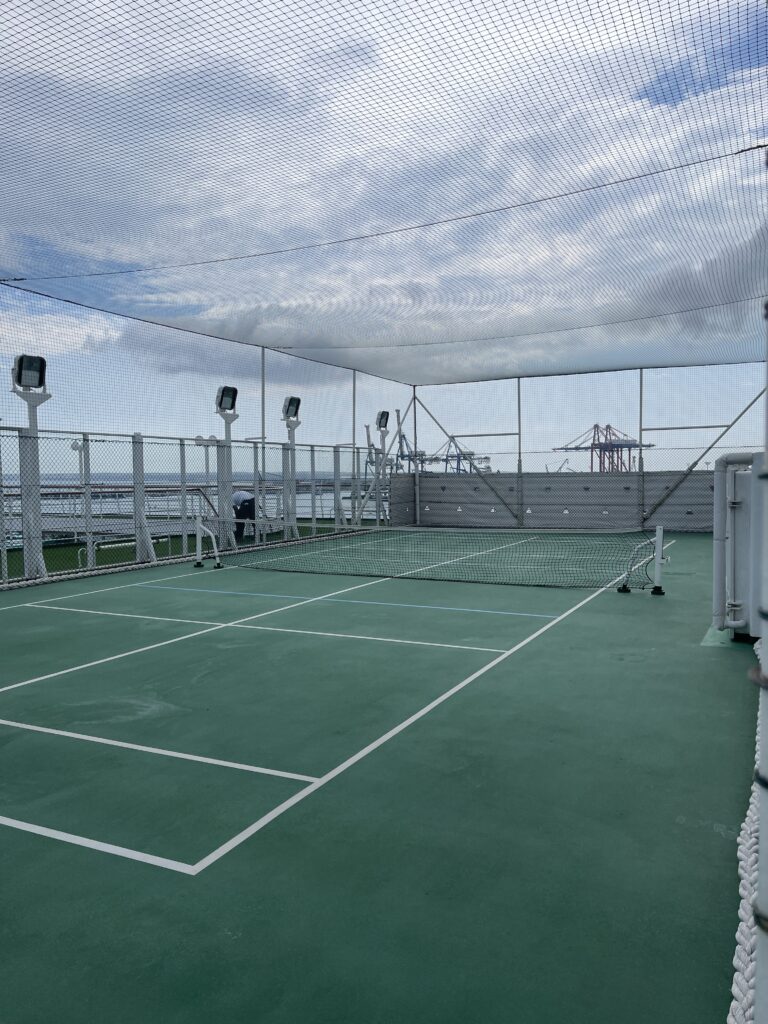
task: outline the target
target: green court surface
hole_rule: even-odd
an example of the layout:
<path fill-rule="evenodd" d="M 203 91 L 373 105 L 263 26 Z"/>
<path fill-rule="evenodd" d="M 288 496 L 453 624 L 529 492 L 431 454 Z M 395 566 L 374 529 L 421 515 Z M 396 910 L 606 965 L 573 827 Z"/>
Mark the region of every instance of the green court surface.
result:
<path fill-rule="evenodd" d="M 727 1018 L 738 905 L 736 837 L 747 806 L 754 754 L 756 695 L 745 678 L 754 656 L 746 645 L 701 645 L 709 624 L 711 537 L 675 536 L 665 594 L 506 586 L 168 565 L 0 593 L 0 848 L 3 895 L 1 1020 L 3 1024 L 99 1022 L 262 1024 L 530 1024 L 718 1024 Z"/>

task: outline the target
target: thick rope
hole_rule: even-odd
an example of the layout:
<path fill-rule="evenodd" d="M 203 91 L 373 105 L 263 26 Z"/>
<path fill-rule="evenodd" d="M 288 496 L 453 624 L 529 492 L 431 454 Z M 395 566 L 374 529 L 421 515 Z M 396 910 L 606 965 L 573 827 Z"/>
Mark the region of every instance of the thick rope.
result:
<path fill-rule="evenodd" d="M 738 861 L 740 903 L 739 908 L 739 922 L 736 934 L 736 948 L 733 960 L 735 970 L 732 986 L 732 1000 L 727 1019 L 728 1024 L 753 1024 L 754 1018 L 757 930 L 752 909 L 753 901 L 757 893 L 759 840 L 759 786 L 753 782 L 747 813 L 739 834 L 737 853 Z M 759 710 L 756 738 L 755 764 L 759 765 L 760 745 Z M 756 648 L 759 661 L 761 652 L 759 642 Z M 761 689 L 759 698 L 762 703 L 763 693 Z"/>

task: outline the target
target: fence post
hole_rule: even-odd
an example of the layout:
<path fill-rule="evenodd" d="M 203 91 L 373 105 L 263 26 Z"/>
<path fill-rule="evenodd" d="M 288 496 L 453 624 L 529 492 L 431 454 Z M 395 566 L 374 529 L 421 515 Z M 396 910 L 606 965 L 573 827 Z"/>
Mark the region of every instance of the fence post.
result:
<path fill-rule="evenodd" d="M 639 371 L 639 411 L 638 440 L 639 444 L 638 453 L 638 491 L 639 513 L 639 524 L 642 529 L 645 519 L 645 491 L 643 441 L 644 387 L 644 372 L 642 368 Z"/>
<path fill-rule="evenodd" d="M 415 525 L 419 526 L 421 524 L 420 511 L 420 489 L 418 439 L 417 436 L 416 388 L 415 384 L 412 389 L 413 419 L 413 432 L 414 436 L 413 443 L 414 484 L 415 518 Z"/>
<path fill-rule="evenodd" d="M 2 457 L 3 435 L 0 433 L 0 582 L 5 583 L 9 582 L 9 573 L 7 551 L 7 535 L 5 519 L 5 502 Z"/>
<path fill-rule="evenodd" d="M 221 550 L 235 547 L 235 541 L 232 523 L 234 512 L 232 502 L 231 457 L 231 446 L 225 441 L 217 440 L 216 444 L 217 476 L 217 504 L 219 545 Z"/>
<path fill-rule="evenodd" d="M 292 521 L 291 512 L 290 465 L 291 467 L 290 452 L 290 445 L 286 442 L 282 442 L 282 475 L 283 535 L 285 540 L 291 539 L 291 525 Z"/>
<path fill-rule="evenodd" d="M 334 496 L 334 523 L 337 528 L 346 526 L 347 524 L 342 502 L 341 489 L 341 449 L 339 445 L 335 445 L 333 449 Z"/>
<path fill-rule="evenodd" d="M 525 527 L 525 509 L 523 487 L 522 438 L 521 390 L 521 379 L 518 377 L 516 381 L 517 401 L 517 425 L 518 447 L 517 470 L 518 502 L 518 523 L 519 527 Z"/>
<path fill-rule="evenodd" d="M 188 555 L 188 534 L 189 530 L 188 515 L 188 501 L 187 482 L 186 459 L 186 448 L 184 439 L 179 439 L 179 457 L 180 491 L 179 495 L 180 507 L 181 543 L 180 549 L 183 556 Z"/>
<path fill-rule="evenodd" d="M 19 432 L 19 449 L 23 542 L 24 574 L 26 578 L 39 578 L 47 576 L 43 550 L 40 468 L 39 455 L 39 435 L 30 428 L 21 428 Z"/>
<path fill-rule="evenodd" d="M 315 445 L 310 445 L 310 496 L 311 518 L 311 535 L 315 536 L 317 532 L 316 499 L 316 466 Z"/>
<path fill-rule="evenodd" d="M 82 449 L 79 454 L 82 460 L 82 494 L 86 547 L 86 564 L 89 569 L 94 568 L 96 563 L 95 552 L 95 542 L 93 524 L 93 508 L 92 485 L 90 454 L 90 439 L 87 433 L 82 434 Z"/>
<path fill-rule="evenodd" d="M 139 432 L 132 435 L 133 504 L 135 542 L 136 550 L 136 562 L 157 562 L 152 540 L 146 518 L 146 496 L 144 464 L 143 437 Z"/>

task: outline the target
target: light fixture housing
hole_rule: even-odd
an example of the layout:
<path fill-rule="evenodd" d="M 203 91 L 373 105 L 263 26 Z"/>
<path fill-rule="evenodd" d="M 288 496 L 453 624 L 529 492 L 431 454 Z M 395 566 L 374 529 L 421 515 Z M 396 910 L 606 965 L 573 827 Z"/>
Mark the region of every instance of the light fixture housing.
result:
<path fill-rule="evenodd" d="M 284 400 L 282 416 L 284 420 L 297 419 L 299 414 L 299 410 L 301 402 L 301 398 L 294 396 L 289 396 Z"/>
<path fill-rule="evenodd" d="M 222 412 L 234 412 L 236 405 L 238 393 L 238 389 L 233 386 L 223 386 L 218 389 L 216 400 L 216 409 Z"/>
<path fill-rule="evenodd" d="M 45 387 L 46 371 L 46 361 L 44 357 L 22 354 L 15 358 L 13 370 L 13 381 L 16 386 L 26 389 L 41 389 Z"/>
<path fill-rule="evenodd" d="M 389 417 L 389 411 L 381 411 L 377 414 L 376 421 L 376 429 L 380 431 L 387 429 Z"/>

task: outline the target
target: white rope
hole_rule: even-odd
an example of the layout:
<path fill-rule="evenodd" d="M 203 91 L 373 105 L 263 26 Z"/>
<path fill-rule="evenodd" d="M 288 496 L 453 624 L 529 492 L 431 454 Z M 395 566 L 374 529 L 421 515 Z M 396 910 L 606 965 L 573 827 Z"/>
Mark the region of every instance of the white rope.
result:
<path fill-rule="evenodd" d="M 757 929 L 752 910 L 753 901 L 757 893 L 759 841 L 759 786 L 753 782 L 747 813 L 739 834 L 737 853 L 738 861 L 740 902 L 739 907 L 739 923 L 736 934 L 736 948 L 733 960 L 735 970 L 732 986 L 732 1000 L 727 1019 L 728 1024 L 753 1024 L 754 1018 Z M 758 709 L 758 723 L 756 737 L 755 764 L 759 765 L 760 747 L 760 715 Z M 760 659 L 759 643 L 755 648 Z M 764 692 L 760 690 L 760 703 Z"/>

